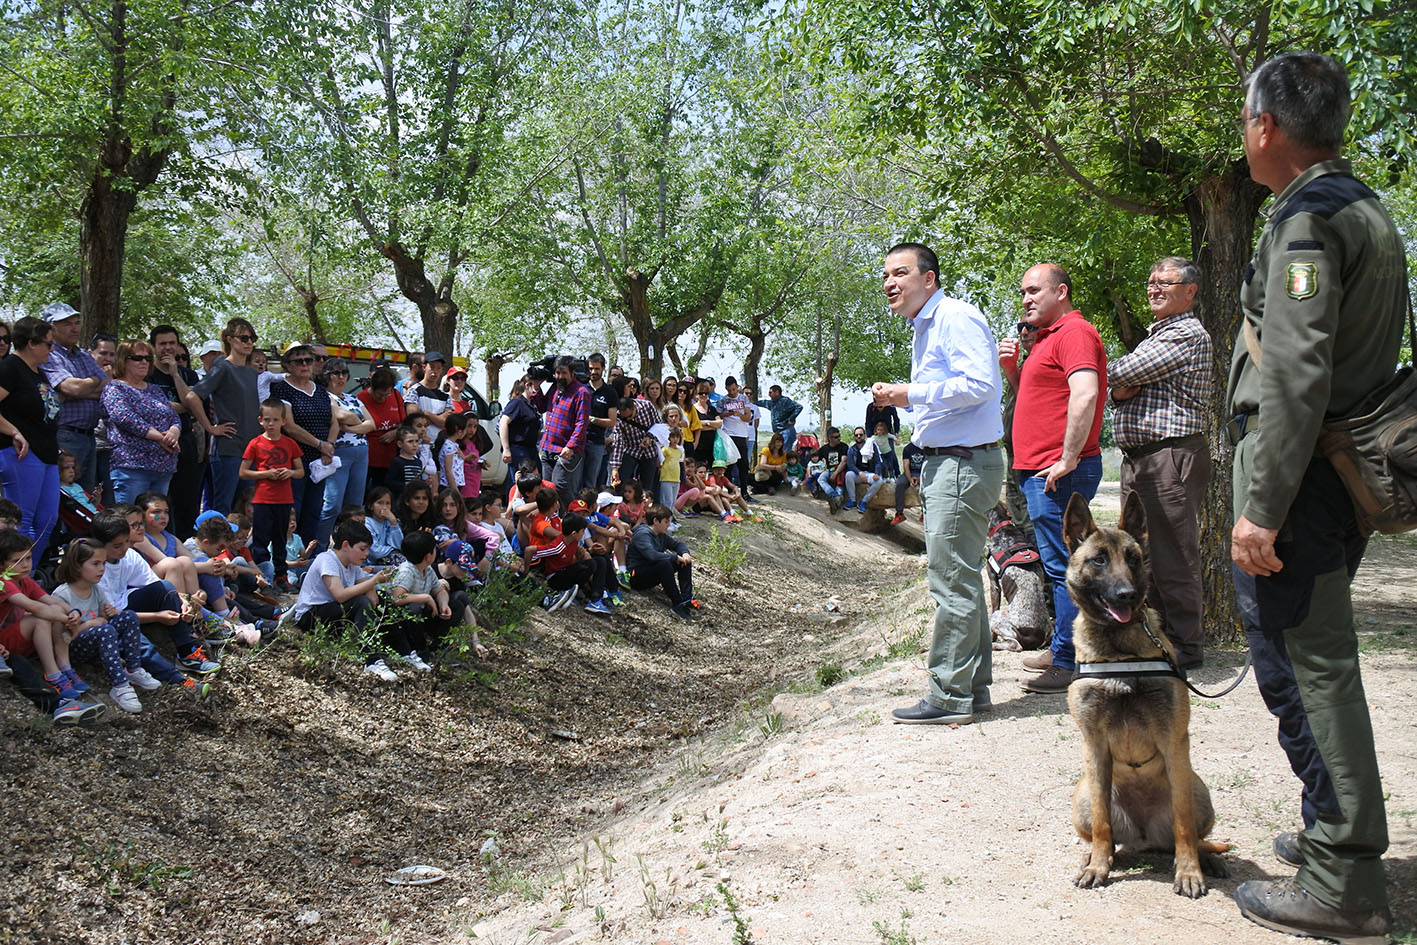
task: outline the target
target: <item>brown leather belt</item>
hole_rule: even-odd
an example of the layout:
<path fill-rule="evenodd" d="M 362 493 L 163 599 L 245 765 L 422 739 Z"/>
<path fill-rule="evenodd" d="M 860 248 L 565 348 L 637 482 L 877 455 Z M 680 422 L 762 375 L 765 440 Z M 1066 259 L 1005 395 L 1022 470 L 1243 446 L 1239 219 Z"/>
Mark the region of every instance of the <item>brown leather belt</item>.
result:
<path fill-rule="evenodd" d="M 1203 445 L 1204 441 L 1204 434 L 1198 433 L 1188 435 L 1164 438 L 1136 447 L 1123 447 L 1122 452 L 1127 458 L 1135 459 L 1147 456 L 1168 448 Z"/>
<path fill-rule="evenodd" d="M 921 452 L 927 456 L 952 456 L 964 459 L 971 459 L 975 452 L 997 448 L 997 443 L 988 443 L 969 447 L 958 446 L 922 447 Z"/>

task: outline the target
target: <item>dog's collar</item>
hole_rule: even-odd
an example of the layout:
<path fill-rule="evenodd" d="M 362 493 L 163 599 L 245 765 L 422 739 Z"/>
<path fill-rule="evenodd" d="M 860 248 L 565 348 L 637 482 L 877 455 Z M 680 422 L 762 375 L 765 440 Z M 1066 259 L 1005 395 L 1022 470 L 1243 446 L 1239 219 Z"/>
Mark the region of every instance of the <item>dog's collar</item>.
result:
<path fill-rule="evenodd" d="M 994 534 L 1003 528 L 1014 524 L 1010 519 L 1004 518 L 997 524 L 988 531 L 987 537 L 992 538 Z"/>
<path fill-rule="evenodd" d="M 1178 669 L 1164 659 L 1156 660 L 1128 660 L 1107 662 L 1077 663 L 1075 675 L 1079 678 L 1116 678 L 1120 677 L 1169 676 L 1184 678 Z"/>

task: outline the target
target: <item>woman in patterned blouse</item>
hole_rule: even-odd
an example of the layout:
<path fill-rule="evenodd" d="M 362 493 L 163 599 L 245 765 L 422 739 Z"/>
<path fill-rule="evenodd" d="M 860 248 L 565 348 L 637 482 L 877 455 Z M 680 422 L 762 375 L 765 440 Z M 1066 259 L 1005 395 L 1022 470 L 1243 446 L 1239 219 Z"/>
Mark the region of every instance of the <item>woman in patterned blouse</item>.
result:
<path fill-rule="evenodd" d="M 176 414 L 162 389 L 146 381 L 153 358 L 153 347 L 141 339 L 127 339 L 119 344 L 115 357 L 116 378 L 102 388 L 101 401 L 107 416 L 107 432 L 112 445 L 110 467 L 116 503 L 132 503 L 142 492 L 153 491 L 166 494 L 177 465 L 181 427 Z"/>

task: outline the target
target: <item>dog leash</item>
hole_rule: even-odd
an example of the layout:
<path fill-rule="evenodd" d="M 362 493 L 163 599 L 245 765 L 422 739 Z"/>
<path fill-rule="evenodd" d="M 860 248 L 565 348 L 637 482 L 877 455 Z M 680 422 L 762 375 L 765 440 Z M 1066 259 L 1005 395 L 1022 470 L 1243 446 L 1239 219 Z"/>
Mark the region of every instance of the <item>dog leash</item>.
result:
<path fill-rule="evenodd" d="M 1185 673 L 1176 663 L 1168 651 L 1163 647 L 1155 634 L 1150 627 L 1146 612 L 1142 611 L 1142 628 L 1151 640 L 1162 652 L 1163 658 L 1183 681 L 1189 690 L 1202 698 L 1211 699 L 1218 699 L 1227 695 L 1237 688 L 1246 677 L 1251 667 L 1252 661 L 1252 654 L 1247 647 L 1245 662 L 1239 675 L 1228 687 L 1218 693 L 1210 694 L 1203 692 L 1190 682 Z"/>

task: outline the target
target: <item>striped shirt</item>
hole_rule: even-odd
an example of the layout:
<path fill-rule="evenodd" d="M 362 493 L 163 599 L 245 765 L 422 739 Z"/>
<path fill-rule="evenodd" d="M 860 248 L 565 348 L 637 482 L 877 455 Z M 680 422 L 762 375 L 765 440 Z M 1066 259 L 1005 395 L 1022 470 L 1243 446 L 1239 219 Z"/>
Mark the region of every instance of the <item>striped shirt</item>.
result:
<path fill-rule="evenodd" d="M 662 422 L 659 412 L 651 402 L 638 396 L 635 400 L 633 414 L 628 416 L 621 412 L 609 440 L 608 458 L 611 468 L 617 468 L 627 456 L 636 459 L 649 459 L 657 455 L 657 443 L 649 431 L 652 426 Z M 644 445 L 647 437 L 650 441 L 648 446 Z"/>
<path fill-rule="evenodd" d="M 59 425 L 75 428 L 87 432 L 93 431 L 101 418 L 100 396 L 96 395 L 88 397 L 72 397 L 57 390 L 62 382 L 71 378 L 92 379 L 107 377 L 105 373 L 88 351 L 77 345 L 70 350 L 55 342 L 47 359 L 41 366 L 42 371 L 57 395 L 60 403 Z"/>
<path fill-rule="evenodd" d="M 1138 448 L 1159 440 L 1201 433 L 1215 381 L 1211 338 L 1192 311 L 1164 318 L 1151 326 L 1148 337 L 1130 353 L 1107 364 L 1107 376 L 1112 389 L 1135 386 L 1141 388 L 1135 397 L 1122 401 L 1113 400 L 1113 432 L 1118 445 L 1124 449 Z"/>

